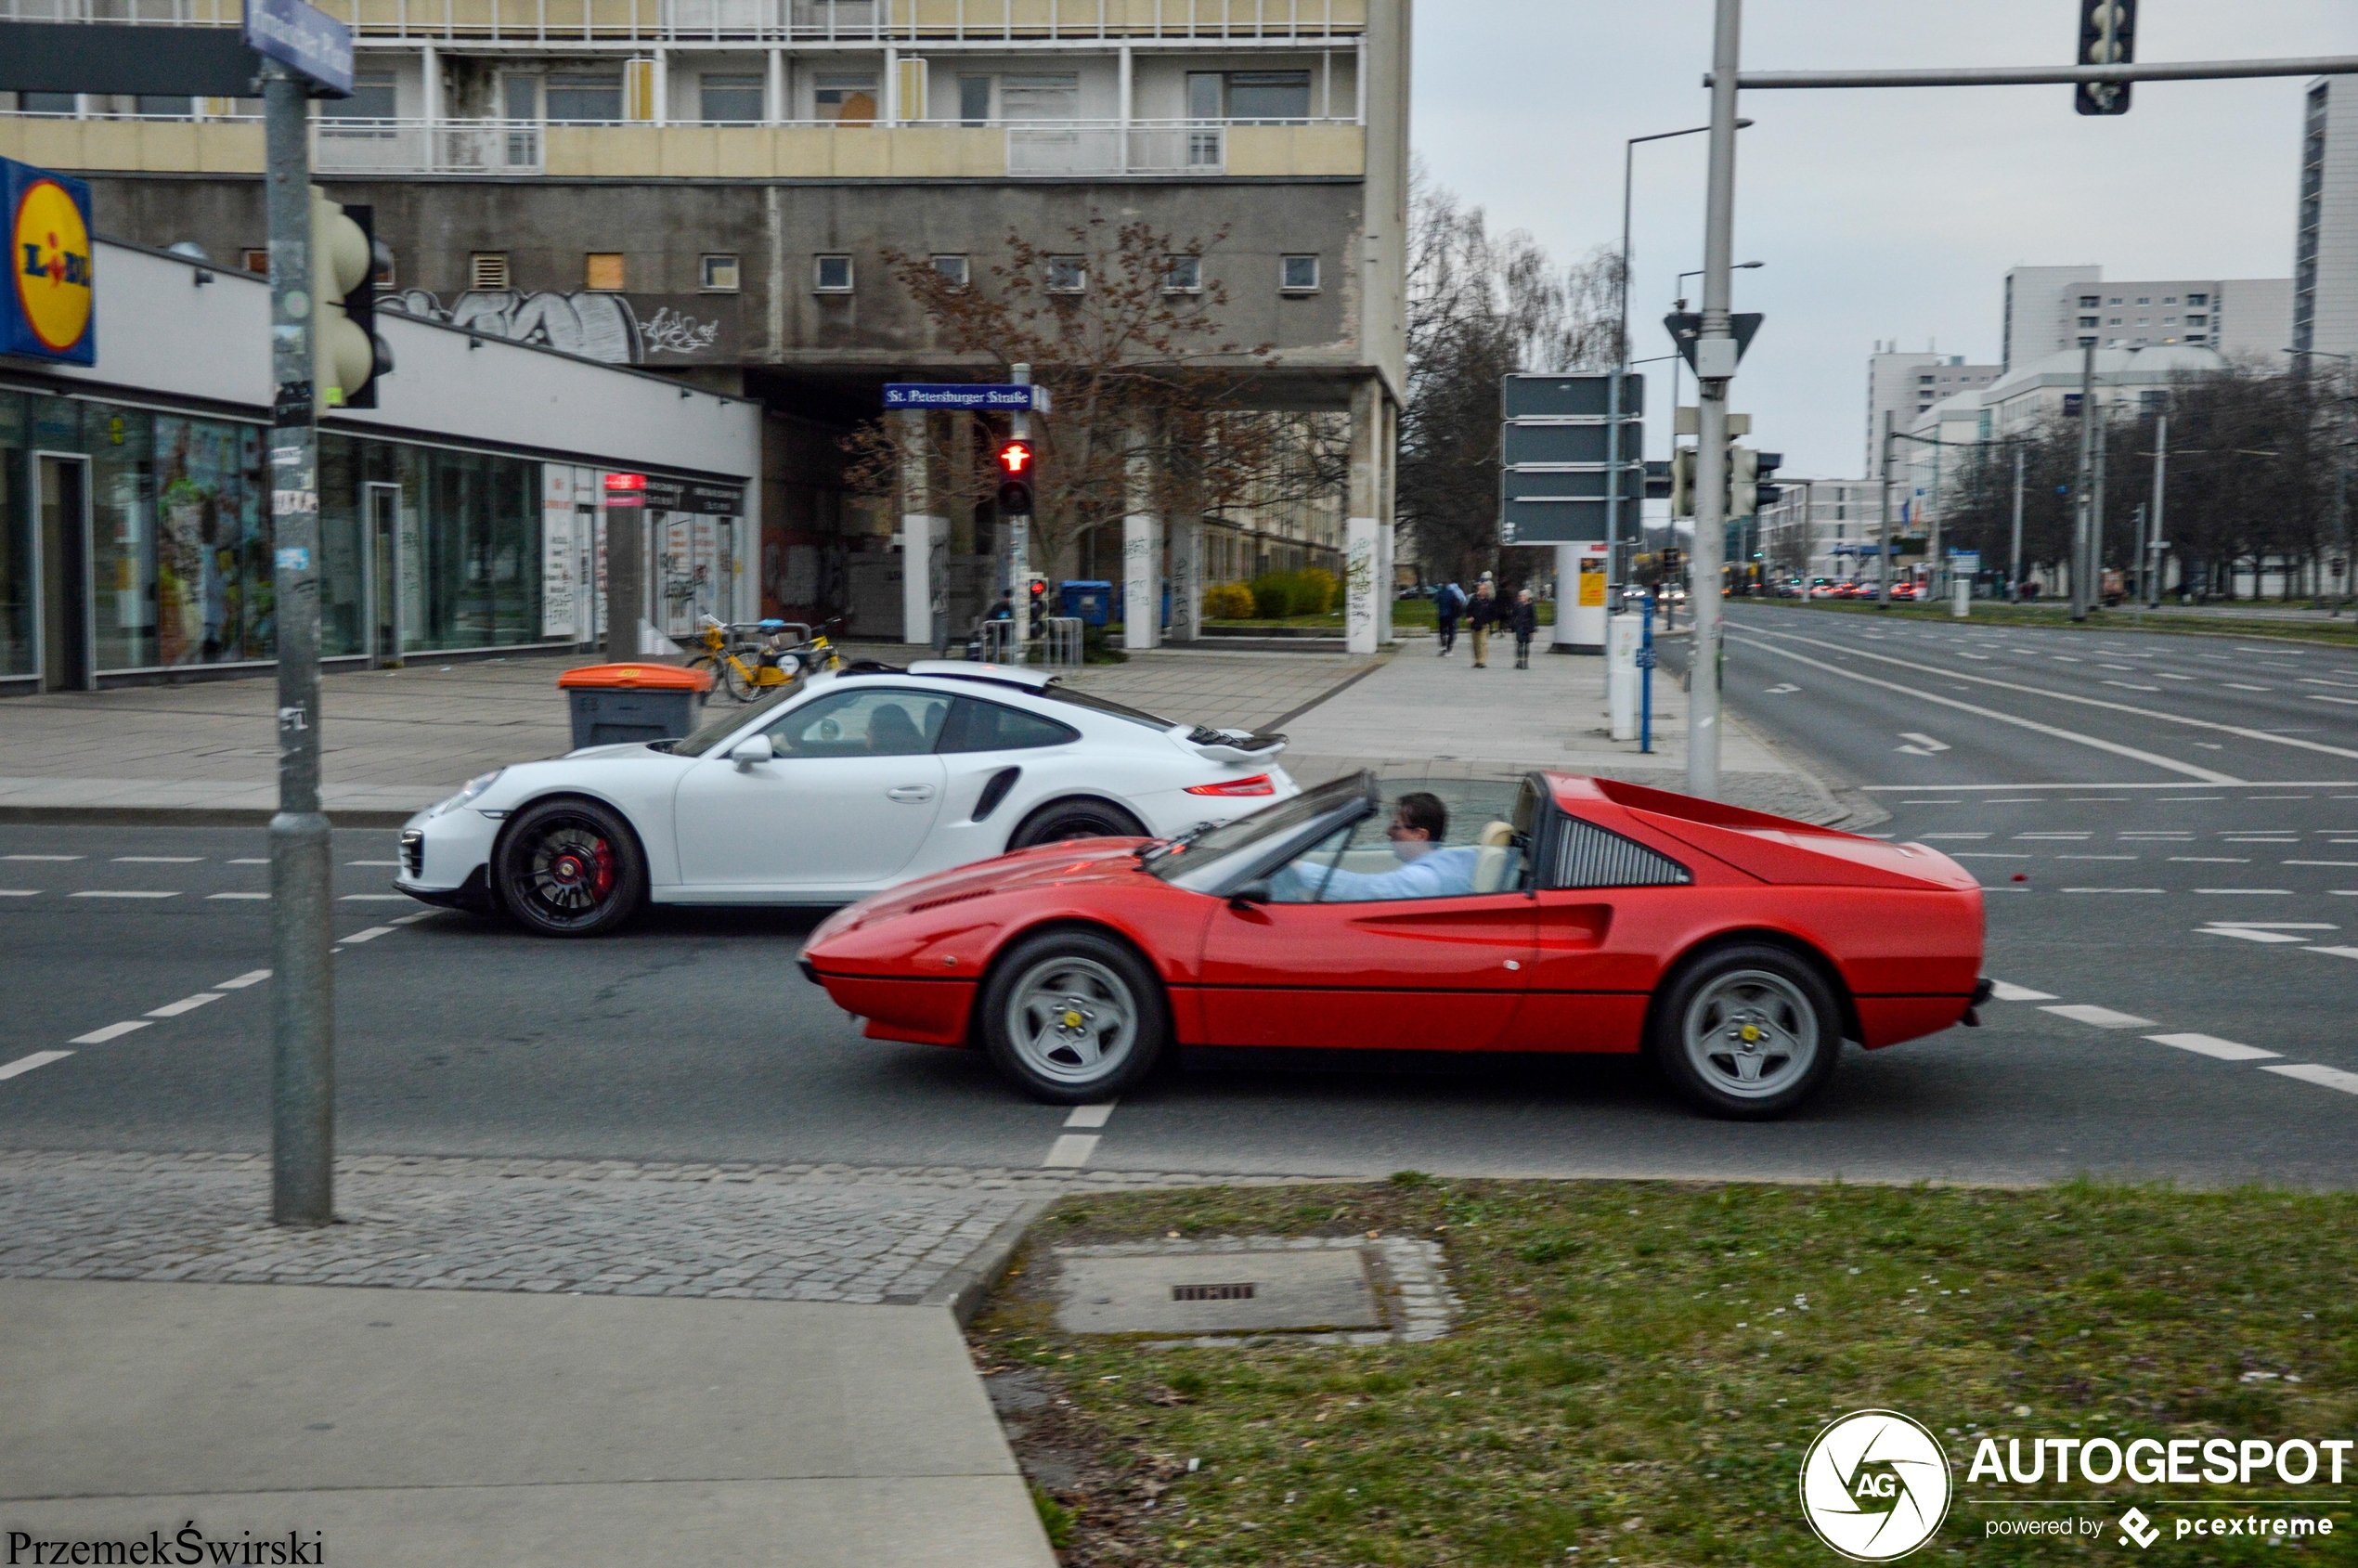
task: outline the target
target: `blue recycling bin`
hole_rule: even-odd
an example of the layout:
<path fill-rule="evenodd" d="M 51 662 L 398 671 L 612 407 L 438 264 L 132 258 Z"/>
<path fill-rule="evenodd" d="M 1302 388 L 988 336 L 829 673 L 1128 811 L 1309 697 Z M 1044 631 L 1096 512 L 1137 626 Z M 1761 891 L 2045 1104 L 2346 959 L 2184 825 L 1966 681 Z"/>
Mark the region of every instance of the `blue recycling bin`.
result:
<path fill-rule="evenodd" d="M 1067 616 L 1080 618 L 1085 625 L 1100 628 L 1107 627 L 1110 617 L 1113 585 L 1108 580 L 1065 580 L 1059 584 L 1062 614 Z"/>

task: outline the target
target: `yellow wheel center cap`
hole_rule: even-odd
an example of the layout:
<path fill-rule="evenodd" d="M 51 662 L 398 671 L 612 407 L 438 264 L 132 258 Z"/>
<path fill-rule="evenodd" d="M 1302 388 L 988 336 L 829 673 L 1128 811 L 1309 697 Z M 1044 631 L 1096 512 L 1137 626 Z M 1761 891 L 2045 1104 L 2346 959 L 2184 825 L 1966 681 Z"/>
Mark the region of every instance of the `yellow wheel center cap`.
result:
<path fill-rule="evenodd" d="M 1747 1043 L 1756 1043 L 1763 1037 L 1762 1032 L 1756 1026 L 1747 1024 L 1742 1027 L 1741 1037 Z"/>
<path fill-rule="evenodd" d="M 1063 1025 L 1069 1029 L 1078 1029 L 1082 1027 L 1084 1020 L 1081 1012 L 1069 1010 L 1063 1017 Z"/>

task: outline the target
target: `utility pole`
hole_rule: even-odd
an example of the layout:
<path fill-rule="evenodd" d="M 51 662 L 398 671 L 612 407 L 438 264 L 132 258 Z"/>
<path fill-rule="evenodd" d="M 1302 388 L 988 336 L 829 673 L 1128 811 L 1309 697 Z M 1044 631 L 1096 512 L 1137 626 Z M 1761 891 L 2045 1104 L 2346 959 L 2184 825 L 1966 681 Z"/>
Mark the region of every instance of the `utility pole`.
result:
<path fill-rule="evenodd" d="M 2009 578 L 2011 602 L 2019 603 L 2021 598 L 2022 547 L 2025 465 L 2025 450 L 2018 442 L 2015 447 L 2012 507 L 2011 558 Z"/>
<path fill-rule="evenodd" d="M 2163 412 L 2157 415 L 2155 438 L 2152 493 L 2147 513 L 2147 528 L 2145 598 L 2149 608 L 2158 608 L 2160 590 L 2160 569 L 2168 538 L 2164 530 L 2166 466 L 2168 452 L 2168 415 Z"/>
<path fill-rule="evenodd" d="M 1878 610 L 1887 610 L 1890 603 L 1891 551 L 1892 547 L 1890 507 L 1891 494 L 1892 410 L 1886 408 L 1883 414 L 1879 468 L 1878 586 Z"/>
<path fill-rule="evenodd" d="M 1688 794 L 1712 799 L 1719 794 L 1721 585 L 1729 486 L 1729 396 L 1740 353 L 1730 319 L 1733 209 L 1737 134 L 1737 74 L 1740 52 L 1741 0 L 1716 0 L 1702 319 L 1694 351 L 1699 387 L 1696 522 L 1691 577 L 1693 607 L 1687 771 Z"/>
<path fill-rule="evenodd" d="M 272 1219 L 278 1225 L 320 1226 L 333 1223 L 333 1017 L 331 965 L 331 826 L 320 809 L 318 684 L 319 593 L 317 404 L 314 328 L 316 310 L 306 82 L 287 65 L 269 59 L 263 64 L 274 406 L 271 445 L 280 805 L 268 824 L 272 904 Z"/>
<path fill-rule="evenodd" d="M 2074 528 L 2070 572 L 2070 618 L 2077 623 L 2086 621 L 2091 600 L 2087 571 L 2091 550 L 2092 520 L 2090 507 L 2093 485 L 2093 401 L 2095 339 L 2083 339 L 2083 369 L 2080 397 L 2080 438 L 2074 494 Z"/>
<path fill-rule="evenodd" d="M 1030 517 L 1027 515 L 1004 519 L 1006 536 L 1001 546 L 1007 562 L 1007 590 L 1012 596 L 1015 646 L 1011 659 L 1017 664 L 1028 663 L 1030 633 L 1029 575 Z M 1030 408 L 1018 408 L 1010 414 L 1010 431 L 1015 439 L 1030 441 L 1032 434 Z M 1027 362 L 1010 366 L 1010 383 L 1017 385 L 1030 385 L 1032 369 Z"/>
<path fill-rule="evenodd" d="M 2094 412 L 2092 442 L 2093 480 L 2090 504 L 2090 609 L 2103 607 L 2103 561 L 2105 519 L 2109 424 L 2099 395 L 2092 403 Z"/>

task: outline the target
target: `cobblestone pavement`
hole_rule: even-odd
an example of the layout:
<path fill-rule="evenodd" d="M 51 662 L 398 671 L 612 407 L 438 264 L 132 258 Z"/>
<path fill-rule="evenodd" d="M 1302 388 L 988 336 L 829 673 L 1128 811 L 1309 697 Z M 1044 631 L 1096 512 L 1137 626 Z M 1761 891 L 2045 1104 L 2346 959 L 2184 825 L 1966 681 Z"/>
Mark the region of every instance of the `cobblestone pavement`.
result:
<path fill-rule="evenodd" d="M 872 1302 L 920 1301 L 1033 1199 L 1069 1192 L 1298 1180 L 1121 1172 L 732 1164 L 657 1164 L 628 1161 L 369 1157 L 339 1161 L 337 1225 L 317 1231 L 268 1225 L 269 1161 L 257 1154 L 0 1153 L 0 1276 L 323 1285 Z"/>

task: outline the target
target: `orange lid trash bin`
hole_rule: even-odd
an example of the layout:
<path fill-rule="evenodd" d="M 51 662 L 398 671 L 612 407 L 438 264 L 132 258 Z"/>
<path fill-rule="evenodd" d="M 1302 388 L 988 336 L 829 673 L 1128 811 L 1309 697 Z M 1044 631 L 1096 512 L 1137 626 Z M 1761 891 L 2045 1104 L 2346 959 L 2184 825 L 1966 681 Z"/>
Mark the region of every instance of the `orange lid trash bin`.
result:
<path fill-rule="evenodd" d="M 569 694 L 573 747 L 681 738 L 693 732 L 697 711 L 713 683 L 711 672 L 656 663 L 618 663 L 578 667 L 563 672 L 557 684 Z"/>

